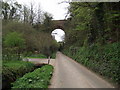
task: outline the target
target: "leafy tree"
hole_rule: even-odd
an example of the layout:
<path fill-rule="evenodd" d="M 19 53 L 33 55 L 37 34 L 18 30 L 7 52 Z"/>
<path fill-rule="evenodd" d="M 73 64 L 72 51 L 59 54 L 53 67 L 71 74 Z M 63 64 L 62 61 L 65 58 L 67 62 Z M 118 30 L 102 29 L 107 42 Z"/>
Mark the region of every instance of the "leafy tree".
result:
<path fill-rule="evenodd" d="M 44 13 L 44 16 L 45 18 L 43 22 L 43 31 L 49 33 L 53 30 L 53 27 L 52 18 L 51 14 L 47 13 Z"/>
<path fill-rule="evenodd" d="M 110 42 L 115 42 L 120 40 L 118 35 L 120 32 L 118 29 L 119 27 L 118 23 L 119 23 L 120 18 L 119 7 L 119 3 L 109 3 L 97 2 L 91 3 L 71 2 L 70 5 L 69 9 L 70 17 L 67 21 L 69 23 L 66 26 L 66 30 L 68 37 L 67 35 L 66 42 L 70 43 L 69 42 L 69 40 L 75 41 L 77 40 L 76 44 L 82 40 L 82 42 L 84 37 L 85 39 L 84 40 L 87 44 L 85 45 L 91 46 L 92 44 L 97 42 L 98 43 L 101 45 L 103 45 Z M 76 33 L 79 31 L 80 33 L 85 32 L 87 32 L 83 35 L 86 35 L 82 38 L 80 38 L 78 37 L 82 35 L 81 34 L 79 35 L 78 33 L 78 36 L 73 34 L 73 32 Z M 71 38 L 72 37 L 74 38 Z"/>
<path fill-rule="evenodd" d="M 7 51 L 8 49 L 8 53 L 10 51 L 11 54 L 13 54 L 17 55 L 20 60 L 20 54 L 25 46 L 25 41 L 21 34 L 20 34 L 16 32 L 12 32 L 8 34 L 7 34 L 4 40 L 4 46 L 5 44 Z"/>
<path fill-rule="evenodd" d="M 22 34 L 18 34 L 17 32 L 13 32 L 9 34 L 6 36 L 6 37 L 4 42 L 6 46 L 11 48 L 18 47 L 22 48 L 24 45 L 24 40 L 21 35 Z"/>

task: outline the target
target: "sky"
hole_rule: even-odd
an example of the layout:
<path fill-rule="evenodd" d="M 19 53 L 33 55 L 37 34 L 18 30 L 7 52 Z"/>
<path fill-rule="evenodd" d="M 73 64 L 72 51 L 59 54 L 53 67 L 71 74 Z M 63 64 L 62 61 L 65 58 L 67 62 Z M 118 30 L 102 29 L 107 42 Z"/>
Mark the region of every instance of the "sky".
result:
<path fill-rule="evenodd" d="M 66 1 L 64 0 L 15 0 L 19 2 L 18 3 L 27 5 L 31 5 L 30 4 L 32 1 L 34 5 L 37 6 L 40 4 L 41 9 L 44 11 L 46 11 L 53 15 L 53 19 L 56 20 L 66 19 L 65 18 L 65 17 L 67 13 L 67 8 L 69 5 L 70 4 L 66 3 L 57 4 L 63 1 Z"/>
<path fill-rule="evenodd" d="M 42 11 L 47 12 L 51 14 L 52 14 L 54 20 L 61 20 L 65 19 L 65 17 L 68 11 L 67 7 L 70 5 L 67 3 L 61 3 L 62 1 L 66 1 L 64 0 L 15 0 L 19 3 L 25 5 L 30 6 L 31 1 L 32 2 L 35 8 L 36 7 L 37 8 L 39 4 L 40 6 Z M 63 37 L 65 37 L 65 32 L 60 29 L 56 29 L 51 33 L 58 33 L 53 35 L 53 34 L 50 34 L 54 36 L 57 42 L 63 41 Z M 65 0 L 67 1 L 69 0 Z M 62 4 L 59 4 L 60 3 Z"/>
<path fill-rule="evenodd" d="M 65 36 L 65 32 L 61 29 L 54 29 L 56 30 L 52 31 L 51 35 L 55 38 L 57 42 L 65 41 L 64 40 L 63 36 L 64 38 Z"/>

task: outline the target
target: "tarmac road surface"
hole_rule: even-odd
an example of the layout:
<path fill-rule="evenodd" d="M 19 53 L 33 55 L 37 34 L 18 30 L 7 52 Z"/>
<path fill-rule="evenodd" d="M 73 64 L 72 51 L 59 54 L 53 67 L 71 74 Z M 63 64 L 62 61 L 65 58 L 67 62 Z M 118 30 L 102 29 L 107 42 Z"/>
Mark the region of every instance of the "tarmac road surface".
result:
<path fill-rule="evenodd" d="M 57 52 L 56 57 L 55 63 L 54 66 L 54 71 L 53 76 L 51 80 L 51 86 L 50 84 L 49 88 L 113 88 L 115 87 L 111 85 L 111 84 L 104 80 L 100 77 L 94 73 L 87 69 L 87 68 L 76 62 L 70 58 L 66 56 L 60 52 Z"/>

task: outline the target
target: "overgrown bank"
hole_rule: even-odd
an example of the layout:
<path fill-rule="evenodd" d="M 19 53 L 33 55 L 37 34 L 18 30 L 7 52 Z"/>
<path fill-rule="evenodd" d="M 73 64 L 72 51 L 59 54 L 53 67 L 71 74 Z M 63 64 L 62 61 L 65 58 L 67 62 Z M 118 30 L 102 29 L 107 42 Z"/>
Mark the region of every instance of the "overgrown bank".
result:
<path fill-rule="evenodd" d="M 112 43 L 114 44 L 103 45 L 105 46 L 100 46 L 96 44 L 94 44 L 90 47 L 80 47 L 76 49 L 75 47 L 70 47 L 70 48 L 63 51 L 63 53 L 72 58 L 76 61 L 83 64 L 84 65 L 96 72 L 105 77 L 110 79 L 117 84 L 120 85 L 120 69 L 119 71 L 120 65 L 120 60 L 119 53 L 120 55 L 119 48 L 120 43 Z"/>
<path fill-rule="evenodd" d="M 42 65 L 38 67 L 39 66 L 36 66 L 33 64 L 29 62 L 21 61 L 5 61 L 3 62 L 2 77 L 2 89 L 20 88 L 48 88 L 49 83 L 50 85 L 50 81 L 53 71 L 53 66 L 49 65 Z"/>
<path fill-rule="evenodd" d="M 39 68 L 30 73 L 26 74 L 21 78 L 20 78 L 15 82 L 13 84 L 13 88 L 12 86 L 13 89 L 18 88 L 48 88 L 49 83 L 50 85 L 50 81 L 53 71 L 53 66 L 49 65 L 46 65 L 41 68 Z"/>
<path fill-rule="evenodd" d="M 35 65 L 29 62 L 19 61 L 3 61 L 2 72 L 2 88 L 5 89 L 7 88 L 8 89 L 12 86 L 11 83 L 15 81 L 17 79 L 21 77 L 25 74 L 34 70 L 35 69 Z"/>

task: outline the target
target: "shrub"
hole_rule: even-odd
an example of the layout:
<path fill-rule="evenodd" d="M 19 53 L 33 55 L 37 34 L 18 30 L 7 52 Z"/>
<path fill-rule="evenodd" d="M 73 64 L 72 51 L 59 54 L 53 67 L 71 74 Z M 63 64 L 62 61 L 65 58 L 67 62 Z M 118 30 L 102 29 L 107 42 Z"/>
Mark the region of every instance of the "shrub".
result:
<path fill-rule="evenodd" d="M 7 36 L 5 37 L 5 41 L 4 42 L 7 47 L 11 47 L 12 48 L 16 47 L 23 48 L 24 47 L 24 43 L 25 43 L 23 38 L 22 38 L 21 34 L 20 34 L 16 32 L 14 32 L 7 34 Z"/>
<path fill-rule="evenodd" d="M 4 88 L 10 88 L 10 83 L 14 82 L 15 80 L 21 77 L 26 73 L 31 71 L 34 70 L 34 64 L 30 63 L 31 62 L 17 61 L 5 61 L 3 62 L 2 73 L 3 87 Z"/>
<path fill-rule="evenodd" d="M 3 51 L 3 60 L 10 60 L 11 59 L 12 61 L 14 56 L 16 59 L 16 56 L 19 61 L 20 57 L 20 54 L 22 51 L 25 45 L 25 41 L 21 34 L 20 34 L 16 32 L 12 32 L 8 34 L 7 34 L 5 38 L 4 39 L 4 43 L 2 43 L 6 46 L 5 47 Z"/>
<path fill-rule="evenodd" d="M 51 78 L 53 70 L 53 67 L 50 65 L 46 65 L 41 68 L 39 68 L 30 73 L 25 74 L 22 78 L 20 78 L 15 82 L 13 83 L 13 87 L 11 88 L 48 88 L 49 82 Z"/>
<path fill-rule="evenodd" d="M 53 53 L 50 58 L 55 59 L 56 57 L 56 53 Z"/>
<path fill-rule="evenodd" d="M 41 54 L 33 54 L 26 57 L 30 58 L 47 58 L 45 55 Z"/>
<path fill-rule="evenodd" d="M 3 42 L 7 42 L 6 41 L 6 37 L 8 37 L 8 34 L 11 38 L 12 37 L 16 35 L 15 33 L 13 34 L 13 32 L 15 32 L 18 34 L 22 34 L 25 42 L 25 46 L 24 50 L 21 51 L 30 52 L 39 51 L 41 53 L 47 56 L 47 57 L 51 55 L 53 52 L 57 51 L 58 47 L 58 43 L 54 40 L 52 38 L 50 34 L 51 33 L 45 32 L 40 31 L 42 32 L 40 32 L 34 29 L 32 25 L 25 23 L 23 23 L 15 21 L 8 21 L 6 22 L 2 22 L 4 23 L 3 26 Z M 7 41 L 9 40 L 10 41 L 9 44 L 10 42 L 9 46 L 13 45 L 16 46 L 15 42 L 16 44 L 17 42 L 17 45 L 22 46 L 24 45 L 19 45 L 19 44 L 23 44 L 18 42 L 20 41 L 21 43 L 21 39 L 19 40 L 16 40 L 19 38 L 14 38 L 16 37 L 12 38 L 12 41 L 7 38 L 8 39 Z M 7 51 L 5 47 L 4 48 L 4 43 L 3 44 L 3 50 L 6 51 L 5 54 L 7 53 L 8 49 Z M 13 35 L 11 35 L 12 32 Z M 7 45 L 8 46 L 8 42 Z"/>

